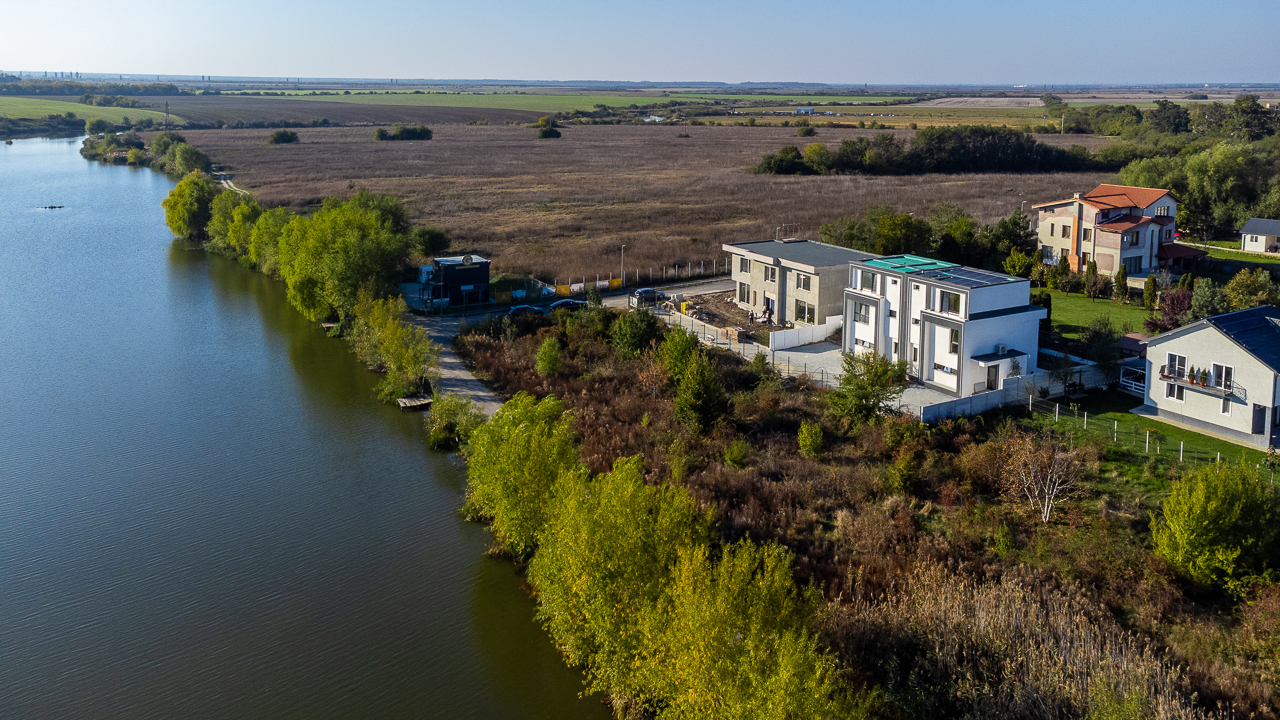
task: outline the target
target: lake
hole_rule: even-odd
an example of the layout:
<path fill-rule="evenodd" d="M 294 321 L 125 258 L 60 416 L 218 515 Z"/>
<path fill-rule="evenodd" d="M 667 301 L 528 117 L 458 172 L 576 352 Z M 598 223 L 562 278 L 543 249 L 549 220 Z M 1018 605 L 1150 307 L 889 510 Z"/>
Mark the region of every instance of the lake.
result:
<path fill-rule="evenodd" d="M 99 165 L 79 158 L 79 140 L 21 140 L 0 148 L 0 718 L 278 717 L 477 718 L 609 718 L 598 698 L 581 698 L 582 675 L 567 667 L 534 617 L 535 608 L 510 563 L 485 557 L 488 531 L 459 519 L 466 475 L 455 459 L 426 449 L 422 415 L 407 415 L 374 399 L 375 376 L 287 304 L 283 285 L 227 259 L 176 242 L 164 226 L 160 203 L 174 182 L 149 170 Z"/>

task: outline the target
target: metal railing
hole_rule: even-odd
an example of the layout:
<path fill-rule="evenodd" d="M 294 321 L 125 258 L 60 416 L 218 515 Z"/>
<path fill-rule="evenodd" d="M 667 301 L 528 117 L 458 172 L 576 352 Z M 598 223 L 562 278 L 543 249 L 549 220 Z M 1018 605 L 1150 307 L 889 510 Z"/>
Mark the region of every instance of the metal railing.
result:
<path fill-rule="evenodd" d="M 1196 373 L 1188 378 L 1185 369 L 1179 367 L 1169 371 L 1167 365 L 1161 365 L 1158 372 L 1160 379 L 1164 381 L 1219 395 L 1231 395 L 1234 389 L 1232 380 L 1206 373 Z"/>

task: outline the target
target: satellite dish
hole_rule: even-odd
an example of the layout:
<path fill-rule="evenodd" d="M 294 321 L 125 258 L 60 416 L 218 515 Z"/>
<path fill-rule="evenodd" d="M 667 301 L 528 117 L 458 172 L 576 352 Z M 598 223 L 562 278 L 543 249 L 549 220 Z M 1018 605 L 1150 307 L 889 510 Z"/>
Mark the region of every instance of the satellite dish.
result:
<path fill-rule="evenodd" d="M 470 267 L 473 263 L 473 257 L 470 255 L 465 255 L 462 259 L 462 263 L 464 267 Z"/>

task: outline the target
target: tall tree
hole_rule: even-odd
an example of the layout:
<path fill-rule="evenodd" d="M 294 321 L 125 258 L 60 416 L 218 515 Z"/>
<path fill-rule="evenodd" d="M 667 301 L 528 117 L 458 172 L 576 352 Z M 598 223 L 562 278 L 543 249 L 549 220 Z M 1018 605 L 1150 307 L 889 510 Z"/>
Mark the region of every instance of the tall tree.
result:
<path fill-rule="evenodd" d="M 874 351 L 855 351 L 845 355 L 843 359 L 843 372 L 839 379 L 838 386 L 828 399 L 828 412 L 845 424 L 846 429 L 873 421 L 897 411 L 897 404 L 908 383 L 908 366 L 905 360 L 893 361 Z"/>
<path fill-rule="evenodd" d="M 162 202 L 167 226 L 176 236 L 191 239 L 201 239 L 206 236 L 213 200 L 217 193 L 216 187 L 203 172 L 195 171 L 183 178 Z"/>

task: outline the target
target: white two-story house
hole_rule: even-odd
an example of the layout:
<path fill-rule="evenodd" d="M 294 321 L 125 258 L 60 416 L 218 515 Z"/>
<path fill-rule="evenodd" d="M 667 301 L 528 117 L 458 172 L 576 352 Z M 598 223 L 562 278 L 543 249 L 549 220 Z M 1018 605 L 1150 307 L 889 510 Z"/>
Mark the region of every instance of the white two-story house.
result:
<path fill-rule="evenodd" d="M 1035 205 L 1038 215 L 1038 241 L 1042 262 L 1055 265 L 1065 255 L 1073 272 L 1083 272 L 1090 261 L 1096 261 L 1099 274 L 1113 275 L 1122 265 L 1130 278 L 1162 268 L 1181 273 L 1185 263 L 1204 252 L 1175 244 L 1177 200 L 1168 190 L 1104 184 L 1085 194 L 1076 193 L 1072 198 Z"/>
<path fill-rule="evenodd" d="M 731 276 L 735 284 L 735 298 L 739 307 L 770 319 L 775 325 L 825 325 L 829 317 L 839 317 L 842 312 L 842 298 L 850 261 L 879 257 L 873 254 L 809 240 L 786 239 L 722 245 L 723 250 L 731 255 Z"/>
<path fill-rule="evenodd" d="M 1029 304 L 1030 280 L 910 255 L 898 255 L 854 261 L 849 265 L 848 286 L 844 293 L 843 352 L 878 352 L 892 360 L 908 360 L 911 375 L 930 387 L 959 398 L 1001 388 L 1005 377 L 1034 373 L 1037 368 L 1039 321 L 1048 316 L 1045 308 Z"/>
<path fill-rule="evenodd" d="M 1263 447 L 1276 444 L 1280 413 L 1280 309 L 1270 306 L 1260 306 L 1203 319 L 1146 340 L 1147 352 L 1147 381 L 1145 404 L 1150 414 L 1208 430 L 1250 444 Z"/>

